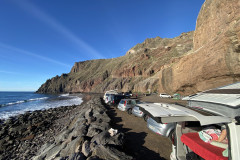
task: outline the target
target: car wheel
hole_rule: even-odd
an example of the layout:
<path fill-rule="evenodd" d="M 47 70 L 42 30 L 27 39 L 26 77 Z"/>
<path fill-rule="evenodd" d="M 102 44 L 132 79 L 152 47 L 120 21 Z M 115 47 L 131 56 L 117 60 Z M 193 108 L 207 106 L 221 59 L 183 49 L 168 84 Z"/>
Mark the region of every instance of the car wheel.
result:
<path fill-rule="evenodd" d="M 132 109 L 128 109 L 128 114 L 131 115 L 132 113 Z"/>
<path fill-rule="evenodd" d="M 173 139 L 173 135 L 175 130 L 171 130 L 168 136 L 168 137 L 170 140 L 171 142 Z"/>

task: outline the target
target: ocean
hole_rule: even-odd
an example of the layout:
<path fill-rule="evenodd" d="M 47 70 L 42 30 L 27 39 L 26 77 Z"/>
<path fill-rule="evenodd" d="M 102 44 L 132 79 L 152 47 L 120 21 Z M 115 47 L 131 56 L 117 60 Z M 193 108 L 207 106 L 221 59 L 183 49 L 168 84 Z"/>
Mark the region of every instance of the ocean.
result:
<path fill-rule="evenodd" d="M 10 117 L 25 113 L 25 112 L 29 111 L 40 110 L 59 107 L 62 106 L 80 105 L 82 103 L 82 99 L 80 96 L 76 96 L 67 94 L 56 95 L 44 94 L 39 94 L 32 92 L 0 92 L 0 119 L 7 119 Z"/>

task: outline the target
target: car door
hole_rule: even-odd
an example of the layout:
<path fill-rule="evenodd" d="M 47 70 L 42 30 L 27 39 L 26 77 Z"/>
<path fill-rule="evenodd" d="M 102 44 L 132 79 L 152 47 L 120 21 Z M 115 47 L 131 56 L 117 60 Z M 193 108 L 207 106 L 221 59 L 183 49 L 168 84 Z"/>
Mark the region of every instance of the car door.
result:
<path fill-rule="evenodd" d="M 197 110 L 194 108 L 173 104 L 155 103 L 146 103 L 142 104 L 138 104 L 139 107 L 141 111 L 148 115 L 156 121 L 156 122 L 161 123 L 183 122 L 186 121 L 199 121 L 201 125 L 205 125 L 221 123 L 227 123 L 232 122 L 230 118 L 218 115 L 211 114 L 211 112 L 208 112 L 204 110 Z"/>
<path fill-rule="evenodd" d="M 127 109 L 131 107 L 131 100 L 127 100 Z"/>

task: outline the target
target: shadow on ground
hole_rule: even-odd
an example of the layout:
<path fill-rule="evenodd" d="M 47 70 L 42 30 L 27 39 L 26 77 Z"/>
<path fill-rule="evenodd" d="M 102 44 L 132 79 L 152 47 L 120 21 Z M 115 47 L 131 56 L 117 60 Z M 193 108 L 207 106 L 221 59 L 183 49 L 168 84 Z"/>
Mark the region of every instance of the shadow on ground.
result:
<path fill-rule="evenodd" d="M 149 159 L 154 160 L 165 160 L 165 158 L 161 157 L 160 154 L 153 151 L 142 145 L 145 143 L 145 138 L 147 135 L 147 133 L 143 132 L 138 133 L 130 131 L 133 129 L 129 128 L 124 128 L 124 124 L 118 124 L 123 121 L 121 117 L 117 117 L 116 109 L 114 107 L 107 105 L 104 106 L 108 109 L 107 115 L 111 118 L 111 126 L 115 129 L 119 129 L 117 130 L 125 134 L 125 143 L 123 147 L 123 151 L 127 154 L 133 156 L 135 160 L 145 160 Z"/>

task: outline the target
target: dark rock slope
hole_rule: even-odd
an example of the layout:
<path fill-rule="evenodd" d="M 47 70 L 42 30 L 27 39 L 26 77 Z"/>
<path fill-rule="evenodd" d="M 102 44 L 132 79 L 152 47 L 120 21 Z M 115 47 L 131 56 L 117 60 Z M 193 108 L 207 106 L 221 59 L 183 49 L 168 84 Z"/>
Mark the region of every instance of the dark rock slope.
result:
<path fill-rule="evenodd" d="M 132 158 L 116 148 L 121 148 L 124 142 L 124 136 L 122 133 L 118 133 L 112 137 L 108 131 L 110 128 L 110 124 L 109 124 L 111 120 L 106 113 L 107 109 L 101 104 L 100 98 L 94 98 L 86 104 L 76 113 L 71 118 L 71 123 L 61 131 L 58 135 L 54 137 L 54 141 L 43 145 L 38 152 L 37 156 L 33 157 L 34 160 L 49 159 L 49 160 L 54 159 L 80 159 L 84 160 L 99 159 L 109 159 L 116 160 L 125 159 L 127 160 Z"/>
<path fill-rule="evenodd" d="M 78 110 L 77 106 L 70 106 L 64 107 L 54 108 L 46 110 L 41 110 L 30 112 L 14 117 L 12 117 L 6 120 L 0 120 L 0 159 L 31 159 L 45 142 L 50 142 L 50 143 L 54 141 L 54 135 L 59 133 L 66 125 L 67 121 L 65 122 L 61 122 L 63 117 L 69 117 L 72 113 L 72 111 Z"/>
<path fill-rule="evenodd" d="M 240 4 L 239 0 L 206 0 L 202 7 L 197 19 L 196 31 L 192 32 L 184 33 L 177 37 L 172 39 L 162 38 L 159 37 L 147 39 L 142 43 L 137 45 L 129 50 L 124 56 L 112 59 L 95 60 L 75 63 L 70 73 L 54 77 L 41 86 L 37 92 L 42 93 L 77 92 L 102 92 L 109 89 L 117 89 L 120 91 L 132 90 L 136 92 L 156 91 L 160 92 L 189 94 L 228 84 L 235 82 L 240 81 Z"/>
<path fill-rule="evenodd" d="M 115 160 L 126 159 L 132 159 L 132 157 L 127 155 L 123 152 L 121 150 L 124 143 L 124 133 L 118 133 L 112 137 L 108 132 L 111 126 L 110 125 L 110 119 L 107 114 L 107 109 L 102 105 L 100 97 L 95 97 L 86 103 L 79 106 L 74 106 L 62 107 L 40 111 L 29 112 L 25 114 L 4 121 L 0 121 L 0 159 L 17 159 L 15 160 L 24 159 L 59 159 L 63 160 L 67 159 L 92 160 L 110 159 Z"/>

